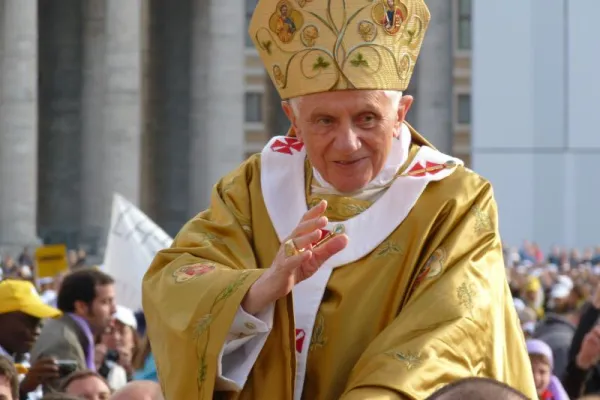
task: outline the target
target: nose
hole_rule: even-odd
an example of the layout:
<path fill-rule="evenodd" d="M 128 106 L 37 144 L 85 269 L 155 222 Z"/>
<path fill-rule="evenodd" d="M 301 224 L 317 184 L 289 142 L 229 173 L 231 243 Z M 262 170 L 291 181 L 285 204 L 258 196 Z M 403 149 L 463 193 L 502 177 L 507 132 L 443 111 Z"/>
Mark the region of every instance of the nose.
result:
<path fill-rule="evenodd" d="M 334 146 L 336 150 L 342 154 L 350 154 L 355 152 L 360 149 L 361 145 L 361 141 L 359 136 L 356 132 L 354 128 L 351 123 L 347 122 L 340 125 L 334 141 Z"/>

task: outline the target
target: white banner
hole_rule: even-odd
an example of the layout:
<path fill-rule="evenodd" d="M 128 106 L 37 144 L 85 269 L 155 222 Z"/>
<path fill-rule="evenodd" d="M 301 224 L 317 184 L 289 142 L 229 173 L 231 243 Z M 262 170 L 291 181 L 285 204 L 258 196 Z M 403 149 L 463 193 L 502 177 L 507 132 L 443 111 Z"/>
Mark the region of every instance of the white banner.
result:
<path fill-rule="evenodd" d="M 120 195 L 115 194 L 113 200 L 110 230 L 108 234 L 103 270 L 114 278 L 116 282 L 116 302 L 135 311 L 142 310 L 141 296 L 141 285 L 143 277 L 157 252 L 170 246 L 173 240 L 169 236 L 138 208 Z"/>

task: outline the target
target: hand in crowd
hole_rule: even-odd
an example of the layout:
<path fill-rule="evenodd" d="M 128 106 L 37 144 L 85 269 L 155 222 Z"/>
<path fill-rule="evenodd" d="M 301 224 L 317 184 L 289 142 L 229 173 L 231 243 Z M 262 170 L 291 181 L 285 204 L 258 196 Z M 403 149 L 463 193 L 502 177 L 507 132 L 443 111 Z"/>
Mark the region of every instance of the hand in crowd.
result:
<path fill-rule="evenodd" d="M 579 352 L 576 359 L 577 366 L 582 369 L 588 369 L 595 365 L 600 359 L 600 326 L 596 326 L 596 327 L 586 334 L 584 338 Z"/>
<path fill-rule="evenodd" d="M 326 210 L 327 204 L 324 200 L 309 210 L 303 217 L 288 239 L 293 239 L 296 249 L 306 249 L 295 256 L 286 257 L 285 250 L 285 241 L 280 248 L 271 267 L 255 282 L 248 292 L 242 304 L 242 309 L 251 314 L 257 313 L 273 302 L 289 294 L 295 285 L 310 277 L 331 257 L 345 248 L 348 242 L 347 236 L 343 235 L 336 236 L 316 249 L 311 248 L 311 244 L 321 239 L 321 229 L 325 228 L 328 222 L 327 218 L 323 216 Z"/>
<path fill-rule="evenodd" d="M 54 379 L 59 378 L 59 368 L 54 358 L 46 357 L 48 358 L 41 358 L 34 363 L 29 370 L 22 381 L 20 387 L 21 393 L 28 393 L 34 391 L 38 386 Z"/>
<path fill-rule="evenodd" d="M 120 347 L 117 349 L 119 354 L 119 359 L 118 364 L 122 366 L 126 371 L 129 375 L 133 373 L 132 360 L 132 352 L 127 349 L 123 347 Z"/>

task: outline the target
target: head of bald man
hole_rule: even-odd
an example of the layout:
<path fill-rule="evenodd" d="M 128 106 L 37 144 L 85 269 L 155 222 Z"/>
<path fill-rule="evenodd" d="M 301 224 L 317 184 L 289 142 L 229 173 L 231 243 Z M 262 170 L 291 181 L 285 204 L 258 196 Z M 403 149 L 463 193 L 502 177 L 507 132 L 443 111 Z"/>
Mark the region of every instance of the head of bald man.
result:
<path fill-rule="evenodd" d="M 129 383 L 112 395 L 111 400 L 165 400 L 159 384 L 152 381 L 134 381 Z"/>

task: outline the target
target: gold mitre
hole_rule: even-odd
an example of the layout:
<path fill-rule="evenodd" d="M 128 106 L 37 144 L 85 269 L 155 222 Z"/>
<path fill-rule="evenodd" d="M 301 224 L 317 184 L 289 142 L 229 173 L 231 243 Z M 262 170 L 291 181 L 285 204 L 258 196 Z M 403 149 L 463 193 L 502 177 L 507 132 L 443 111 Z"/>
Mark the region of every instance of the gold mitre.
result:
<path fill-rule="evenodd" d="M 287 99 L 308 94 L 335 90 L 358 89 L 405 90 L 409 83 L 430 18 L 429 11 L 423 0 L 259 0 L 250 23 L 249 32 L 262 60 L 282 99 Z"/>

